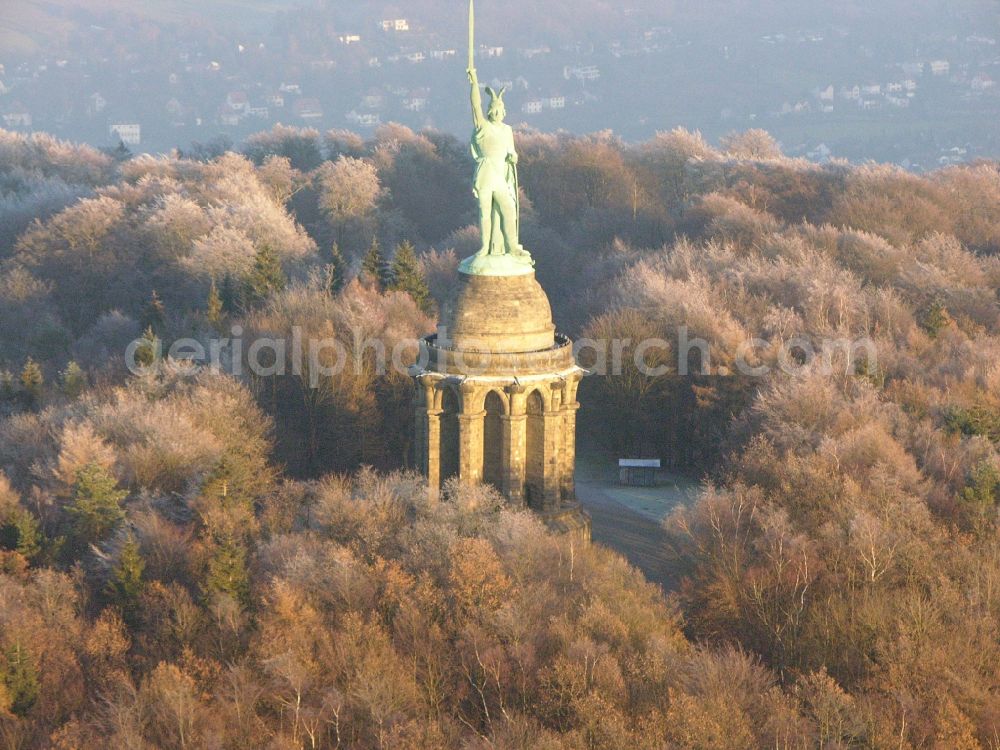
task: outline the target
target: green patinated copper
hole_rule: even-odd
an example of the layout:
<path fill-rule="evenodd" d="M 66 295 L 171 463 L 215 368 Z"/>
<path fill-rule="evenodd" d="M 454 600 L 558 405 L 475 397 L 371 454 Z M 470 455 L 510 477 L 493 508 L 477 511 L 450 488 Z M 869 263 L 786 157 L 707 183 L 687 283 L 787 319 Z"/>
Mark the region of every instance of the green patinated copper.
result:
<path fill-rule="evenodd" d="M 487 85 L 486 90 L 492 100 L 484 115 L 477 72 L 474 66 L 474 0 L 470 0 L 469 17 L 469 62 L 467 71 L 471 87 L 471 99 L 474 127 L 471 147 L 476 163 L 473 192 L 479 204 L 482 248 L 460 264 L 460 270 L 466 274 L 489 275 L 514 275 L 532 272 L 533 260 L 519 242 L 519 202 L 517 168 L 517 156 L 512 128 L 503 122 L 506 112 L 503 99 L 504 88 L 497 92 Z"/>

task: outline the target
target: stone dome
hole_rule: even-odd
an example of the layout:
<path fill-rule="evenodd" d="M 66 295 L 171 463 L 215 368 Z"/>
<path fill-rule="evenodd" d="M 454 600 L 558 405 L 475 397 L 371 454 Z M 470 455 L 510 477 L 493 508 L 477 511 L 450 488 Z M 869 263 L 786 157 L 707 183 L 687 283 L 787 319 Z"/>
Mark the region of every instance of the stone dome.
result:
<path fill-rule="evenodd" d="M 453 350 L 521 353 L 546 350 L 555 347 L 555 330 L 548 298 L 533 272 L 508 276 L 495 276 L 459 273 L 460 285 L 450 316 L 444 321 L 445 327 L 438 339 L 438 345 Z"/>

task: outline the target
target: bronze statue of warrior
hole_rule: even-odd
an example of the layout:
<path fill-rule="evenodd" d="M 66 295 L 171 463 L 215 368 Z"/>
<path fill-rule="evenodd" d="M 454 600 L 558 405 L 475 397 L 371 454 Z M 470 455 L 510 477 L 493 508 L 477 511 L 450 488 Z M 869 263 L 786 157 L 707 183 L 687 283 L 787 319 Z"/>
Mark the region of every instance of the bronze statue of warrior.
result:
<path fill-rule="evenodd" d="M 504 87 L 495 92 L 491 87 L 485 87 L 491 101 L 484 115 L 478 78 L 474 63 L 474 17 L 473 0 L 470 1 L 469 77 L 474 128 L 471 147 L 476 166 L 473 191 L 479 204 L 482 245 L 476 256 L 493 255 L 509 255 L 530 262 L 530 256 L 519 243 L 519 205 L 517 167 L 518 157 L 516 152 L 512 127 L 503 122 L 507 112 L 503 101 Z"/>

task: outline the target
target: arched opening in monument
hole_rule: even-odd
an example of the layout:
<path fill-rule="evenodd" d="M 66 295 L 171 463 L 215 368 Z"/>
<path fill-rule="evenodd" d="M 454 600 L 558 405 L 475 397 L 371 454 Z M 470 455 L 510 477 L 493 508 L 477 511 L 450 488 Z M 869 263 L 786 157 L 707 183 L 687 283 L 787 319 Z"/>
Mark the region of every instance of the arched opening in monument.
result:
<path fill-rule="evenodd" d="M 494 486 L 498 489 L 502 489 L 503 472 L 502 453 L 503 432 L 502 427 L 502 416 L 504 409 L 502 399 L 494 390 L 486 395 L 483 437 L 483 481 Z"/>
<path fill-rule="evenodd" d="M 460 403 L 456 393 L 451 387 L 446 387 L 443 392 L 442 403 L 442 413 L 440 417 L 440 449 L 439 453 L 440 467 L 440 479 L 442 484 L 448 479 L 459 474 L 459 423 Z"/>
<path fill-rule="evenodd" d="M 524 494 L 526 503 L 533 509 L 542 509 L 544 500 L 544 401 L 539 391 L 535 390 L 527 398 L 527 412 L 525 458 L 525 485 Z"/>

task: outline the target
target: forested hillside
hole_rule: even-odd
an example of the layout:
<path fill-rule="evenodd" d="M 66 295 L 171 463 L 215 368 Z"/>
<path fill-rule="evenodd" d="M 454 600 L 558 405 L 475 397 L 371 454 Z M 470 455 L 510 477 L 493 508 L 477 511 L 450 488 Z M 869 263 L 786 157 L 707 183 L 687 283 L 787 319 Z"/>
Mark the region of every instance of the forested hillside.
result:
<path fill-rule="evenodd" d="M 134 156 L 0 131 L 0 736 L 5 747 L 294 748 L 1000 748 L 1000 170 L 995 162 L 953 167 L 921 177 L 881 165 L 815 164 L 784 158 L 766 132 L 734 133 L 717 148 L 681 129 L 632 146 L 612 138 L 519 133 L 524 235 L 562 331 L 593 342 L 619 342 L 625 370 L 584 379 L 580 438 L 625 453 L 657 455 L 675 468 L 708 479 L 709 490 L 665 522 L 681 587 L 666 594 L 606 548 L 573 546 L 487 488 L 452 487 L 433 503 L 407 466 L 412 386 L 403 371 L 381 367 L 373 340 L 408 361 L 449 300 L 459 259 L 477 247 L 466 145 L 448 136 L 386 125 L 370 142 L 348 133 L 279 128 L 254 137 L 236 154 L 206 143 L 165 157 Z M 254 339 L 296 337 L 334 341 L 351 355 L 352 365 L 328 376 L 313 368 L 251 373 L 241 366 Z M 228 353 L 228 367 L 203 368 L 155 354 L 184 338 Z M 632 354 L 650 339 L 659 342 L 643 359 L 664 369 L 644 376 Z M 853 342 L 861 356 L 824 355 L 828 342 Z M 130 342 L 143 371 L 130 374 L 124 357 Z M 678 367 L 694 339 L 705 345 Z"/>

